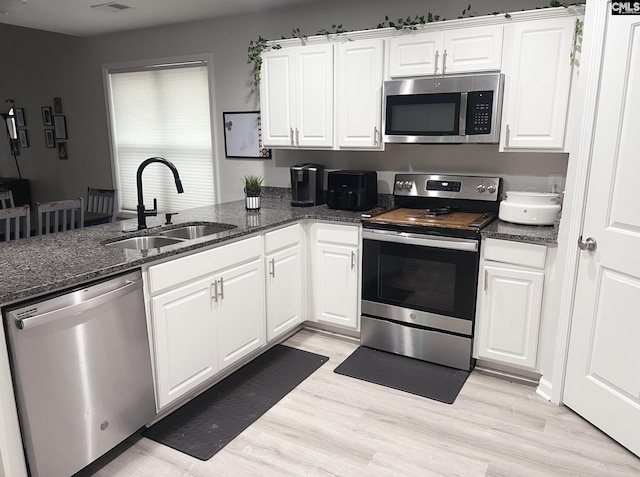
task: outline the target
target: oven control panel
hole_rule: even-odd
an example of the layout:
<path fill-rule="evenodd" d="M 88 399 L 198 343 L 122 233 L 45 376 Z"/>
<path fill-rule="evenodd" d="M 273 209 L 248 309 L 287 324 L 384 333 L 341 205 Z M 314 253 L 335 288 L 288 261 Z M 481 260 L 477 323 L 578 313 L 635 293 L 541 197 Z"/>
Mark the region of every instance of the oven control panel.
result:
<path fill-rule="evenodd" d="M 497 201 L 500 190 L 500 178 L 495 177 L 463 176 L 429 174 L 397 174 L 395 178 L 394 196 L 417 197 L 450 198 L 472 200 Z"/>

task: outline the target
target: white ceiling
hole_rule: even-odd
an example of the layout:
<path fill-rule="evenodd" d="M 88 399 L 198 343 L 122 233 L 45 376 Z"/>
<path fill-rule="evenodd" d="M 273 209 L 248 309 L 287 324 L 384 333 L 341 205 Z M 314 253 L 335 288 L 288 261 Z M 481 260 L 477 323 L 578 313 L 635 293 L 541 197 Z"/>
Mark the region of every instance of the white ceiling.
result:
<path fill-rule="evenodd" d="M 89 36 L 113 32 L 177 23 L 263 10 L 280 6 L 308 2 L 313 0 L 117 0 L 113 1 L 105 0 L 0 0 L 0 23 L 25 27 L 78 36 Z M 113 12 L 103 12 L 90 6 L 104 3 L 117 3 L 131 8 Z"/>

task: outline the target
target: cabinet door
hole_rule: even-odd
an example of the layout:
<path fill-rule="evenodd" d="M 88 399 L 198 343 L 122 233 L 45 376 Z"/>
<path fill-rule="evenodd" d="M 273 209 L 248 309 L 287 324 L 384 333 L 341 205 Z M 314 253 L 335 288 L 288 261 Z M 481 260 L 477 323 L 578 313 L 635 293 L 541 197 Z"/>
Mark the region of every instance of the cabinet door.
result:
<path fill-rule="evenodd" d="M 570 55 L 574 30 L 575 18 L 564 18 L 539 21 L 521 22 L 506 26 L 503 72 L 505 76 L 505 86 L 504 105 L 500 143 L 500 151 L 526 149 L 562 152 L 565 148 L 565 135 L 572 69 Z"/>
<path fill-rule="evenodd" d="M 261 92 L 260 96 L 262 139 L 265 147 L 276 146 L 294 146 L 294 110 L 293 105 L 294 91 L 293 76 L 294 66 L 294 49 L 282 49 L 280 50 L 271 50 L 262 54 L 261 85 Z"/>
<path fill-rule="evenodd" d="M 297 245 L 266 256 L 267 263 L 266 292 L 267 316 L 267 340 L 270 341 L 282 335 L 296 326 L 302 321 L 302 306 L 303 300 L 301 247 Z"/>
<path fill-rule="evenodd" d="M 380 139 L 382 90 L 383 76 L 383 40 L 374 40 L 347 42 L 340 45 L 338 55 L 338 106 L 339 110 L 338 127 L 338 147 L 374 148 L 379 149 L 382 144 Z"/>
<path fill-rule="evenodd" d="M 295 144 L 300 147 L 333 147 L 333 117 L 334 111 L 333 80 L 333 44 L 322 45 L 306 46 L 297 48 L 296 67 L 296 111 Z"/>
<path fill-rule="evenodd" d="M 216 310 L 220 369 L 227 367 L 265 344 L 265 309 L 264 296 L 263 265 L 262 259 L 257 259 L 243 265 L 227 270 L 216 275 L 216 284 L 214 292 L 217 292 L 217 297 L 214 301 L 214 309 Z"/>
<path fill-rule="evenodd" d="M 443 32 L 443 64 L 442 68 L 444 73 L 462 73 L 480 71 L 499 70 L 501 66 L 502 52 L 503 25 L 495 25 L 497 26 L 479 27 L 452 30 Z"/>
<path fill-rule="evenodd" d="M 536 366 L 536 362 L 543 290 L 544 272 L 539 271 L 484 265 L 484 292 L 481 297 L 481 310 L 477 319 L 477 356 L 508 364 L 512 364 L 533 370 Z"/>
<path fill-rule="evenodd" d="M 357 285 L 358 265 L 358 249 L 354 247 L 343 247 L 319 243 L 315 247 L 315 260 L 314 281 L 315 318 L 318 322 L 322 322 L 352 329 L 357 329 L 358 324 L 357 307 L 359 298 Z"/>
<path fill-rule="evenodd" d="M 395 77 L 429 75 L 439 74 L 440 55 L 442 54 L 442 32 L 436 32 L 434 33 L 420 33 L 403 35 L 394 37 L 389 40 L 389 75 L 391 78 Z"/>
<path fill-rule="evenodd" d="M 161 408 L 191 390 L 211 377 L 218 371 L 217 360 L 215 322 L 212 306 L 212 279 L 204 279 L 154 297 L 151 301 L 153 317 L 153 336 L 156 362 L 157 392 L 158 406 Z"/>

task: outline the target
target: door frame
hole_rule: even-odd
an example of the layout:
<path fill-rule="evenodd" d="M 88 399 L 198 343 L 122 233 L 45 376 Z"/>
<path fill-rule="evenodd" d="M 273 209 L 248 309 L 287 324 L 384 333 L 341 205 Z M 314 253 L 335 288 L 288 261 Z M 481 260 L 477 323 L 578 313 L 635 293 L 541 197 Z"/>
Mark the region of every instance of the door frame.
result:
<path fill-rule="evenodd" d="M 605 1 L 587 0 L 583 32 L 582 54 L 580 60 L 580 80 L 577 85 L 578 91 L 575 97 L 576 103 L 581 106 L 574 117 L 576 130 L 572 137 L 572 145 L 569 159 L 566 184 L 567 193 L 564 198 L 563 219 L 560 225 L 558 237 L 558 257 L 564 257 L 564 268 L 561 285 L 562 294 L 560 305 L 555 357 L 552 378 L 551 403 L 562 404 L 570 336 L 579 262 L 578 238 L 582 235 L 593 147 L 593 135 L 596 125 L 596 116 L 600 93 L 599 89 L 608 15 L 610 15 L 611 0 Z"/>

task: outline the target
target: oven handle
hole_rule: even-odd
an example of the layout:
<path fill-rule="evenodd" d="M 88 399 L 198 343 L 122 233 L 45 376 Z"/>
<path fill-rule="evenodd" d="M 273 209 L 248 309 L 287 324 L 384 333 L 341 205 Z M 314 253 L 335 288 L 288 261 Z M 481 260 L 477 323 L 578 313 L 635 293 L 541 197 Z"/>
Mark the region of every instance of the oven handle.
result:
<path fill-rule="evenodd" d="M 473 239 L 466 239 L 425 235 L 400 232 L 367 229 L 363 231 L 363 240 L 367 239 L 381 241 L 427 247 L 476 252 L 478 251 L 478 241 Z"/>

